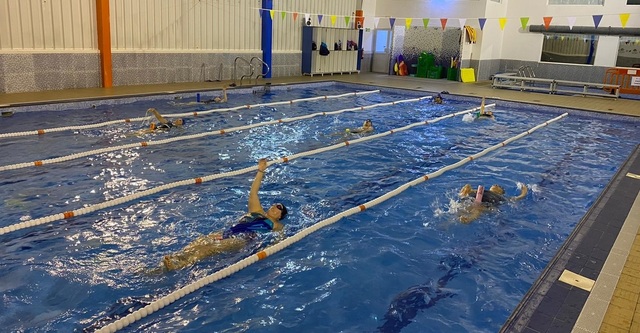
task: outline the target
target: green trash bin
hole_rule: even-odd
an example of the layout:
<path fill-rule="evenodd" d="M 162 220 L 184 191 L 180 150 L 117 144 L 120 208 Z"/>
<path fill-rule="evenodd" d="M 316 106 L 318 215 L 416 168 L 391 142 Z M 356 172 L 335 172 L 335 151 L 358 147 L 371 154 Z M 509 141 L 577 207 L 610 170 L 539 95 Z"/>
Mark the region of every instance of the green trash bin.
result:
<path fill-rule="evenodd" d="M 429 68 L 428 72 L 427 77 L 433 79 L 440 79 L 442 74 L 442 67 L 440 66 L 432 66 L 434 67 Z"/>
<path fill-rule="evenodd" d="M 448 68 L 447 73 L 447 79 L 450 80 L 454 81 L 458 81 L 458 69 L 455 67 L 451 68 Z"/>
<path fill-rule="evenodd" d="M 425 52 L 422 52 L 418 59 L 418 64 L 416 74 L 417 77 L 427 78 L 428 70 L 435 65 L 435 57 L 433 54 L 429 54 Z"/>

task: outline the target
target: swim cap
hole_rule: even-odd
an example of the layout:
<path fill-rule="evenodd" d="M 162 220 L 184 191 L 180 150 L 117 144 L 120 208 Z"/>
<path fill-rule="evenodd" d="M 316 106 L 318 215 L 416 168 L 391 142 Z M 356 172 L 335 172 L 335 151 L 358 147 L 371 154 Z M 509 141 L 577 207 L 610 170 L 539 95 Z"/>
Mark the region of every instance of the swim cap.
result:
<path fill-rule="evenodd" d="M 288 211 L 284 204 L 280 203 L 277 203 L 276 206 L 279 205 L 282 207 L 281 212 L 280 220 L 284 219 L 288 213 Z M 280 208 L 279 206 L 278 208 Z"/>

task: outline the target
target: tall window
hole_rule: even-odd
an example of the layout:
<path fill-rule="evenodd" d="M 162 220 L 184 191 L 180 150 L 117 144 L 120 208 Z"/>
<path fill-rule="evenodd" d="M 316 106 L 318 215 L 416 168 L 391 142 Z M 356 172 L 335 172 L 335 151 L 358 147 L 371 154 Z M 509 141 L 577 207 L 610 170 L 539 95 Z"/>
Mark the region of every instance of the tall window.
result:
<path fill-rule="evenodd" d="M 597 46 L 598 36 L 594 35 L 562 34 L 545 34 L 543 42 L 541 61 L 546 62 L 585 64 L 593 65 Z"/>
<path fill-rule="evenodd" d="M 620 37 L 620 42 L 618 50 L 618 54 L 616 64 L 617 67 L 640 67 L 640 37 Z"/>
<path fill-rule="evenodd" d="M 604 5 L 604 0 L 549 0 L 548 3 L 550 5 Z"/>

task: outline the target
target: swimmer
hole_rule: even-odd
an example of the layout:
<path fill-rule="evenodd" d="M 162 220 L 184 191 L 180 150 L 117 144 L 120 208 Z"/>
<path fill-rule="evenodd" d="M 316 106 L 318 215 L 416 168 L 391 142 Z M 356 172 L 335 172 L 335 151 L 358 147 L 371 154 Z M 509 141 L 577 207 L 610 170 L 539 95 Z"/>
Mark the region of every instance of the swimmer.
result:
<path fill-rule="evenodd" d="M 137 132 L 137 134 L 153 133 L 159 130 L 162 131 L 167 131 L 172 128 L 177 127 L 182 128 L 184 121 L 181 117 L 173 121 L 170 121 L 165 118 L 154 108 L 149 108 L 146 113 L 152 113 L 156 118 L 158 122 L 157 124 L 152 122 L 149 127 L 150 128 Z"/>
<path fill-rule="evenodd" d="M 439 94 L 435 97 L 434 98 L 434 103 L 438 104 L 442 104 L 443 102 L 442 96 Z"/>
<path fill-rule="evenodd" d="M 280 237 L 284 237 L 282 233 L 283 225 L 280 221 L 285 218 L 288 212 L 284 204 L 278 203 L 271 205 L 268 210 L 264 210 L 259 200 L 258 193 L 267 165 L 266 159 L 261 159 L 258 163 L 258 170 L 251 187 L 248 202 L 248 213 L 241 217 L 237 224 L 223 231 L 201 236 L 177 253 L 165 256 L 162 263 L 167 271 L 181 269 L 205 258 L 218 254 L 240 251 L 250 242 L 257 238 L 259 233 L 275 231 L 280 232 Z"/>
<path fill-rule="evenodd" d="M 223 103 L 228 101 L 227 92 L 226 87 L 223 87 L 223 96 L 221 97 L 217 96 L 211 99 L 198 102 L 177 103 L 173 102 L 174 101 L 170 102 L 169 103 L 175 106 L 182 106 L 199 105 L 206 104 L 219 103 Z"/>
<path fill-rule="evenodd" d="M 347 133 L 354 133 L 352 134 L 365 133 L 371 132 L 374 130 L 372 122 L 370 119 L 366 119 L 368 120 L 365 120 L 362 126 L 362 127 L 351 129 L 348 128 L 344 131 Z"/>
<path fill-rule="evenodd" d="M 471 201 L 469 205 L 468 204 L 462 213 L 461 211 L 459 218 L 460 222 L 467 224 L 478 218 L 484 211 L 492 209 L 498 205 L 508 201 L 515 201 L 523 199 L 527 194 L 528 190 L 526 186 L 522 185 L 520 195 L 513 197 L 505 197 L 505 191 L 500 185 L 492 185 L 488 191 L 484 191 L 484 187 L 480 186 L 479 185 L 478 190 L 473 190 L 470 184 L 466 184 L 460 189 L 459 196 L 462 201 Z"/>
<path fill-rule="evenodd" d="M 485 97 L 483 97 L 482 100 L 480 108 L 480 112 L 479 110 L 475 115 L 475 118 L 478 119 L 488 119 L 495 120 L 495 117 L 492 111 L 486 110 L 485 109 Z"/>

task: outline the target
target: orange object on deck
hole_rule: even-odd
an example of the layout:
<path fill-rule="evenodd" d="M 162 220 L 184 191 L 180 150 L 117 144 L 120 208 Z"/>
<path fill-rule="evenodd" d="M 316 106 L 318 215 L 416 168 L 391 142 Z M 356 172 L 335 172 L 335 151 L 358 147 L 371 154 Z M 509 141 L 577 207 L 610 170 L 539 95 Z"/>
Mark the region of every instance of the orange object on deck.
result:
<path fill-rule="evenodd" d="M 363 10 L 356 10 L 355 13 L 355 27 L 356 29 L 360 29 L 364 28 L 364 21 Z"/>
<path fill-rule="evenodd" d="M 622 94 L 636 94 L 640 95 L 640 68 L 633 68 L 618 67 L 614 68 L 610 68 L 606 71 L 603 84 L 611 84 L 620 86 L 619 93 Z M 606 92 L 611 92 L 613 88 L 603 88 Z"/>

